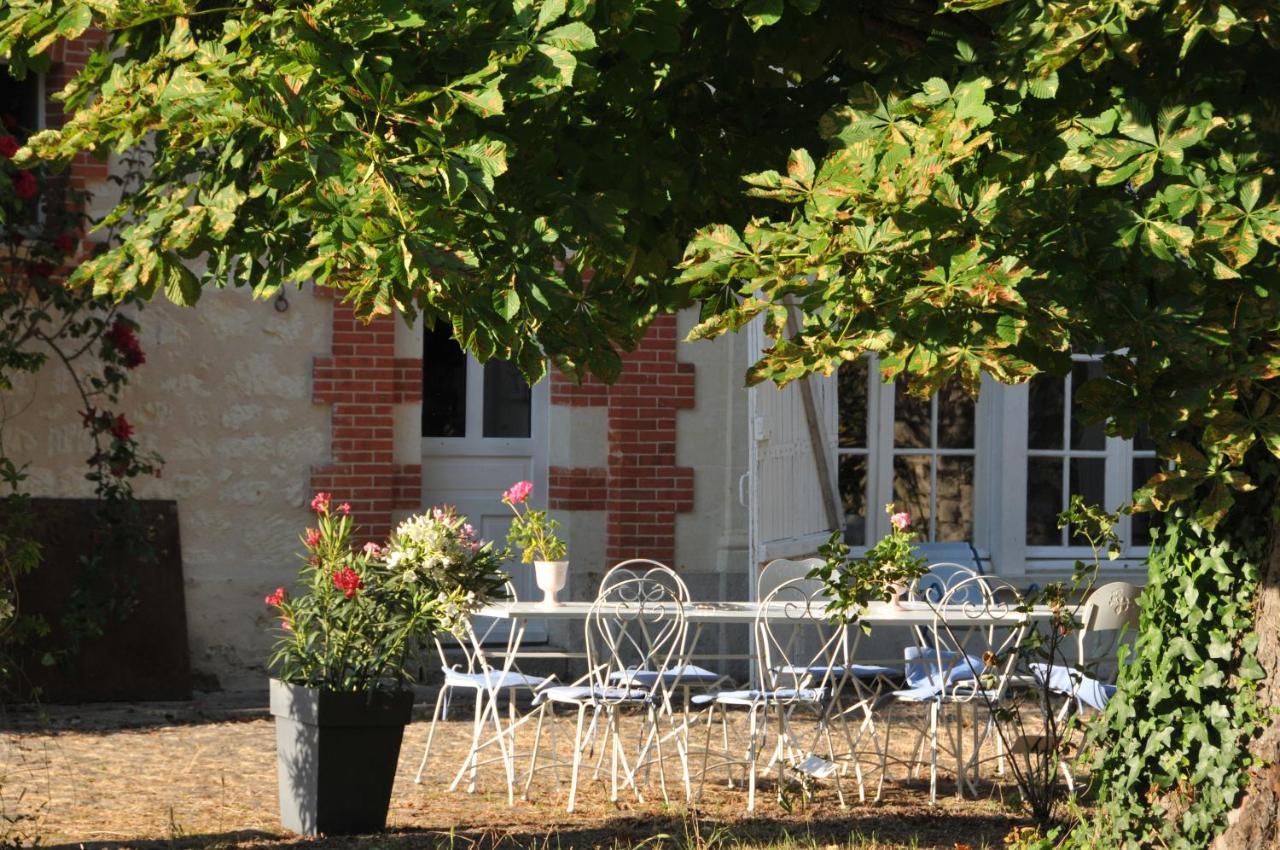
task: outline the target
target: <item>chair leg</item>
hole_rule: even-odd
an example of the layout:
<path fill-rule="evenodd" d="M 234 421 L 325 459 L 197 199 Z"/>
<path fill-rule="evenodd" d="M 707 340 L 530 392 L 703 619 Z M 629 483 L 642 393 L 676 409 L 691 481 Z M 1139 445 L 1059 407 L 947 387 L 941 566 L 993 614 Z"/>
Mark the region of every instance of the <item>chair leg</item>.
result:
<path fill-rule="evenodd" d="M 748 795 L 747 812 L 754 812 L 755 807 L 756 787 L 757 729 L 758 706 L 753 704 L 750 709 L 749 716 L 749 734 L 747 759 L 748 781 Z"/>
<path fill-rule="evenodd" d="M 583 729 L 586 710 L 588 706 L 584 703 L 579 706 L 576 727 L 573 762 L 571 771 L 570 788 L 567 807 L 567 812 L 572 813 L 575 807 L 578 782 L 583 751 L 585 744 L 583 740 Z M 593 710 L 593 715 L 599 712 Z"/>
<path fill-rule="evenodd" d="M 415 784 L 421 784 L 423 772 L 427 763 L 438 721 L 448 688 L 446 685 L 442 685 L 434 707 L 427 740 L 419 767 L 415 776 Z"/>
<path fill-rule="evenodd" d="M 545 703 L 537 708 L 538 716 L 535 728 L 535 736 L 526 780 L 523 788 L 522 799 L 528 800 L 531 783 L 536 769 L 537 759 L 541 741 L 543 724 L 549 704 Z M 553 744 L 552 758 L 553 762 L 557 759 Z"/>
<path fill-rule="evenodd" d="M 930 723 L 929 728 L 930 750 L 930 805 L 936 805 L 937 765 L 938 741 L 939 703 L 935 700 L 930 703 Z"/>

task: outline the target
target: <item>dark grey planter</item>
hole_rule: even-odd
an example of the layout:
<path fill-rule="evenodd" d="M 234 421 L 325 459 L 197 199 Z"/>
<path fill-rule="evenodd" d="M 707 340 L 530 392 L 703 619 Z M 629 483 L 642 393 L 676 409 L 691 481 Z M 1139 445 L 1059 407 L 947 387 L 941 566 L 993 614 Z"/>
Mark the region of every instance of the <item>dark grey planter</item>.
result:
<path fill-rule="evenodd" d="M 282 825 L 292 831 L 311 836 L 372 833 L 384 829 L 405 725 L 410 721 L 413 692 L 364 694 L 337 693 L 270 680 L 270 711 L 276 719 L 279 794 Z"/>

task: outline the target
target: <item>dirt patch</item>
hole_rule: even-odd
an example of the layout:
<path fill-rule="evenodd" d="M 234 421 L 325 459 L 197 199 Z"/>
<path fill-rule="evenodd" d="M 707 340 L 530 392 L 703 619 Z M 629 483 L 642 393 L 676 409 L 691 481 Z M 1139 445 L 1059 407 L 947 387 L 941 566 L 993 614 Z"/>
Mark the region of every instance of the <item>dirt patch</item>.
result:
<path fill-rule="evenodd" d="M 998 847 L 1011 827 L 1021 824 L 1000 801 L 1013 791 L 991 775 L 982 787 L 983 800 L 957 800 L 950 772 L 943 775 L 938 806 L 928 806 L 927 772 L 911 780 L 902 766 L 891 768 L 881 801 L 859 803 L 852 770 L 842 778 L 849 806 L 840 808 L 830 780 L 814 783 L 809 795 L 794 787 L 780 804 L 771 775 L 761 781 L 757 813 L 747 816 L 745 788 L 725 788 L 723 772 L 712 773 L 698 805 L 686 807 L 673 758 L 667 773 L 671 803 L 663 803 L 654 772 L 643 803 L 624 791 L 616 804 L 608 800 L 607 765 L 597 781 L 586 767 L 577 812 L 565 813 L 568 773 L 537 772 L 527 799 L 508 807 L 502 771 L 494 764 L 479 770 L 475 794 L 447 789 L 469 746 L 471 722 L 453 719 L 439 728 L 423 783 L 413 782 L 429 726 L 418 719 L 407 729 L 386 834 L 358 839 L 307 840 L 284 834 L 278 822 L 273 722 L 260 707 L 211 707 L 188 703 L 49 710 L 47 718 L 13 714 L 0 738 L 3 807 L 12 835 L 64 847 L 241 847 L 376 848 L 477 847 L 578 848 L 635 844 L 665 835 L 678 845 L 725 846 L 777 844 L 790 837 L 806 845 L 846 844 L 852 840 L 925 848 Z M 921 717 L 895 723 L 893 755 L 909 759 Z M 879 776 L 871 753 L 862 759 L 870 799 Z M 740 713 L 734 716 L 733 749 L 737 749 L 746 722 Z M 531 726 L 518 739 L 525 765 L 532 742 Z M 565 756 L 572 726 L 561 726 L 561 754 Z M 690 745 L 701 747 L 701 733 L 693 734 Z"/>

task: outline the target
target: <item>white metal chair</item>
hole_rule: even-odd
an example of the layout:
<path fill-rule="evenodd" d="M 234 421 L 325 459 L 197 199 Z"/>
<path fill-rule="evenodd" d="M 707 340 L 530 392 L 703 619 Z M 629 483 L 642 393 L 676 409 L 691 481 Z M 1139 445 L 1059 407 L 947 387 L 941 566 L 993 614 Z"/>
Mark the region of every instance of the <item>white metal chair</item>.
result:
<path fill-rule="evenodd" d="M 926 600 L 934 612 L 933 623 L 924 631 L 925 641 L 922 646 L 906 649 L 906 687 L 891 693 L 896 702 L 921 703 L 929 705 L 929 724 L 920 742 L 928 741 L 930 760 L 930 804 L 936 803 L 937 771 L 942 710 L 949 705 L 956 709 L 955 730 L 948 729 L 949 749 L 956 761 L 957 795 L 963 797 L 966 784 L 976 794 L 972 781 L 966 775 L 968 767 L 978 770 L 980 748 L 992 725 L 976 723 L 978 708 L 999 706 L 1005 698 L 1017 660 L 1017 650 L 1027 629 L 1026 620 L 1017 614 L 1022 602 L 1020 594 L 1009 582 L 990 576 L 971 576 L 951 584 L 937 602 Z M 964 757 L 963 710 L 967 706 L 974 711 L 972 754 L 968 760 Z M 881 779 L 886 766 L 882 759 Z"/>
<path fill-rule="evenodd" d="M 474 792 L 478 770 L 481 764 L 480 753 L 486 722 L 491 720 L 495 736 L 488 742 L 497 744 L 506 775 L 509 803 L 514 802 L 514 753 L 507 752 L 508 740 L 503 729 L 499 705 L 502 695 L 507 697 L 509 723 L 515 723 L 515 697 L 522 692 L 530 697 L 552 679 L 526 675 L 514 664 L 524 633 L 524 621 L 512 622 L 504 639 L 496 633 L 506 621 L 492 619 L 477 632 L 474 621 L 467 623 L 465 636 L 456 642 L 456 649 L 463 654 L 463 663 L 450 664 L 448 651 L 440 635 L 432 637 L 444 676 L 434 707 L 426 744 L 414 782 L 420 784 L 428 762 L 438 720 L 447 719 L 450 699 L 454 691 L 470 692 L 474 698 L 474 713 L 470 748 L 450 787 L 454 791 L 464 776 L 468 776 L 468 792 Z M 499 669 L 490 663 L 484 649 L 487 644 L 500 642 L 503 647 L 504 665 Z M 509 599 L 517 601 L 516 589 L 508 582 L 505 588 Z"/>
<path fill-rule="evenodd" d="M 673 680 L 662 673 L 687 665 L 687 633 L 683 601 L 663 570 L 649 569 L 634 577 L 607 580 L 587 616 L 585 634 L 589 672 L 579 685 L 544 687 L 535 698 L 539 711 L 527 791 L 536 765 L 545 718 L 557 704 L 575 707 L 577 715 L 567 812 L 574 811 L 584 754 L 595 739 L 594 728 L 603 721 L 611 750 L 611 800 L 617 800 L 620 781 L 644 801 L 636 778 L 641 768 L 657 762 L 664 801 L 667 797 L 662 748 L 664 740 L 674 740 L 682 770 L 686 799 L 691 795 L 687 758 L 682 735 L 663 732 L 663 720 L 674 728 L 672 705 Z M 640 742 L 629 759 L 619 724 L 619 713 L 627 707 L 644 712 Z M 642 680 L 636 673 L 643 671 L 659 673 Z"/>
<path fill-rule="evenodd" d="M 1137 601 L 1142 590 L 1129 582 L 1113 582 L 1098 587 L 1086 598 L 1078 613 L 1080 626 L 1076 632 L 1074 664 L 1068 658 L 1053 664 L 1038 663 L 1030 666 L 1038 681 L 1046 680 L 1050 689 L 1068 698 L 1061 710 L 1060 719 L 1064 720 L 1071 711 L 1079 712 L 1089 708 L 1102 711 L 1115 691 L 1115 670 L 1105 670 L 1103 665 L 1111 662 L 1124 636 L 1137 629 L 1140 612 Z"/>
<path fill-rule="evenodd" d="M 701 780 L 705 782 L 711 750 L 711 732 L 717 707 L 724 714 L 730 706 L 748 709 L 748 744 L 745 763 L 748 774 L 747 811 L 755 811 L 757 764 L 767 739 L 769 715 L 775 720 L 775 741 L 769 766 L 776 765 L 779 798 L 785 788 L 788 768 L 819 778 L 834 777 L 840 804 L 846 804 L 831 728 L 833 718 L 843 717 L 835 711 L 847 678 L 847 632 L 825 620 L 825 597 L 805 578 L 794 578 L 778 585 L 762 600 L 755 624 L 757 687 L 694 697 L 694 703 L 710 706 Z M 810 745 L 803 744 L 794 724 L 796 712 L 811 713 L 816 722 Z M 861 791 L 861 769 L 855 764 L 858 782 Z M 732 758 L 727 751 L 722 755 L 728 763 Z"/>

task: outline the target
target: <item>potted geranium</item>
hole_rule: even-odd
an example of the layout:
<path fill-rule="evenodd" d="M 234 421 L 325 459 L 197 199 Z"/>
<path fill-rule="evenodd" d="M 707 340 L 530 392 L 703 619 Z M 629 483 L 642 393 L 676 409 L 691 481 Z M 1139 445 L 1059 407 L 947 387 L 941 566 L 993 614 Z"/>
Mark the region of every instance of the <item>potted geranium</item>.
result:
<path fill-rule="evenodd" d="M 417 648 L 439 630 L 458 631 L 468 615 L 492 597 L 501 596 L 506 579 L 500 568 L 506 554 L 479 540 L 471 526 L 450 508 L 439 508 L 401 523 L 385 548 L 372 542 L 354 550 L 351 541 L 354 527 L 348 504 L 333 505 L 329 494 L 319 493 L 312 502 L 317 524 L 301 538 L 308 554 L 300 575 L 300 591 L 292 595 L 281 586 L 265 599 L 279 616 L 280 636 L 271 660 L 270 704 L 276 723 L 281 818 L 285 828 L 308 835 L 366 833 L 384 829 L 404 727 L 409 722 L 413 699 L 410 670 Z"/>
<path fill-rule="evenodd" d="M 849 558 L 850 548 L 844 541 L 838 531 L 818 550 L 825 560 L 808 575 L 822 581 L 829 596 L 826 611 L 833 618 L 848 622 L 855 621 L 870 601 L 888 601 L 900 607 L 900 598 L 913 581 L 924 574 L 928 559 L 917 554 L 914 545 L 916 538 L 908 512 L 896 512 L 891 504 L 884 509 L 890 516 L 890 531 L 866 551 L 863 558 Z"/>
<path fill-rule="evenodd" d="M 515 515 L 508 534 L 508 542 L 520 549 L 523 563 L 533 562 L 537 586 L 544 592 L 543 606 L 553 607 L 558 604 L 556 594 L 565 586 L 569 562 L 565 559 L 566 547 L 556 534 L 560 526 L 556 520 L 549 518 L 547 512 L 533 509 L 527 503 L 534 487 L 530 481 L 519 481 L 503 493 L 502 501 L 510 507 Z"/>

